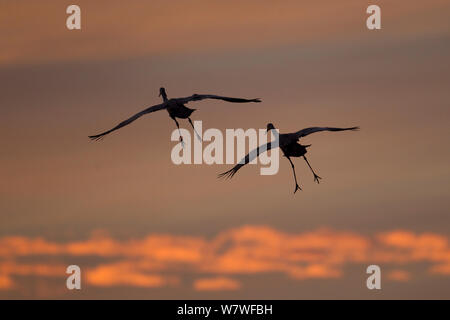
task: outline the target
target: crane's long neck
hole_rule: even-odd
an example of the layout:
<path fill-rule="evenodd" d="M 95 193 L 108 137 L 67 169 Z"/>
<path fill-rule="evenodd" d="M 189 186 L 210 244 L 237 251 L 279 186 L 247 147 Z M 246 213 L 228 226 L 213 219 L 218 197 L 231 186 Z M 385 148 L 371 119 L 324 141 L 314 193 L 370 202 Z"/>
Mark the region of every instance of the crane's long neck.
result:
<path fill-rule="evenodd" d="M 168 101 L 167 95 L 165 91 L 164 90 L 161 94 L 164 102 Z"/>

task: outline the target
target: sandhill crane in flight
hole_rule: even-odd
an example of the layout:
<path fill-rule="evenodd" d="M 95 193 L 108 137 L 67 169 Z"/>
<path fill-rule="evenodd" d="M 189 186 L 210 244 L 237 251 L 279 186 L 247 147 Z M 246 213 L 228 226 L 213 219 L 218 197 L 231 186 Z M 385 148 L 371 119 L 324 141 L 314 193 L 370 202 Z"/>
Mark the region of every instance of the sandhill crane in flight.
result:
<path fill-rule="evenodd" d="M 163 99 L 163 103 L 156 105 L 150 107 L 134 115 L 128 119 L 123 121 L 113 128 L 102 133 L 88 137 L 93 140 L 98 140 L 102 138 L 106 135 L 131 123 L 146 114 L 161 110 L 166 109 L 169 114 L 170 118 L 174 120 L 179 131 L 180 135 L 180 141 L 183 142 L 179 125 L 177 118 L 183 119 L 187 119 L 194 130 L 195 130 L 194 126 L 189 116 L 197 109 L 190 109 L 184 105 L 192 101 L 197 101 L 207 99 L 223 100 L 229 102 L 236 103 L 259 102 L 262 100 L 258 99 L 247 99 L 227 97 L 215 95 L 203 94 L 194 94 L 191 96 L 183 98 L 178 98 L 168 99 L 165 88 L 160 88 L 160 95 Z M 201 140 L 197 132 L 196 133 L 197 137 Z"/>
<path fill-rule="evenodd" d="M 327 127 L 309 127 L 301 130 L 297 132 L 284 134 L 279 134 L 278 144 L 284 155 L 289 161 L 293 171 L 295 186 L 294 195 L 297 190 L 302 190 L 299 186 L 297 182 L 296 174 L 294 165 L 290 157 L 303 157 L 314 176 L 314 181 L 318 183 L 322 178 L 315 173 L 305 155 L 307 152 L 307 148 L 312 145 L 302 145 L 298 143 L 299 139 L 313 133 L 323 131 L 335 131 L 356 130 L 360 127 L 341 128 Z M 218 177 L 232 178 L 240 168 L 252 161 L 263 152 L 272 149 L 272 145 L 270 142 L 253 150 L 248 154 L 235 166 L 232 169 L 218 175 Z M 267 126 L 267 132 L 275 129 L 274 124 L 270 123 Z"/>

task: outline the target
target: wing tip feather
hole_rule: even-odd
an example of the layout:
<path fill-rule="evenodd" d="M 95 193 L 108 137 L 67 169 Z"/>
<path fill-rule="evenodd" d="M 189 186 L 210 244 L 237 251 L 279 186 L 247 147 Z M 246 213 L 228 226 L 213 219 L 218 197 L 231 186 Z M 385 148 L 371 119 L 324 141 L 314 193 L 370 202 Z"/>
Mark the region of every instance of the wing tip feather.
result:
<path fill-rule="evenodd" d="M 96 135 L 88 136 L 91 141 L 98 141 L 103 139 L 105 135 L 103 134 L 98 134 L 100 135 Z"/>
<path fill-rule="evenodd" d="M 233 178 L 233 177 L 237 171 L 237 170 L 234 169 L 236 168 L 233 168 L 225 172 L 218 174 L 217 178 L 219 179 L 223 179 L 227 180 Z"/>

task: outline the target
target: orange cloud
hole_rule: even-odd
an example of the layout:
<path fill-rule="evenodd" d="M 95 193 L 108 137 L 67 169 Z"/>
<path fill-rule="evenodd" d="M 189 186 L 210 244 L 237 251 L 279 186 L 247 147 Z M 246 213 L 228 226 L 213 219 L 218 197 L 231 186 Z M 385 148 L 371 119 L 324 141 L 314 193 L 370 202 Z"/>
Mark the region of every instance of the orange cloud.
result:
<path fill-rule="evenodd" d="M 35 264 L 20 264 L 13 261 L 0 261 L 0 289 L 11 289 L 15 287 L 14 281 L 12 277 L 13 275 L 20 276 L 28 276 L 51 277 L 64 277 L 65 273 L 66 267 L 60 264 L 39 263 Z"/>
<path fill-rule="evenodd" d="M 36 254 L 37 255 L 41 255 L 48 254 L 52 255 L 62 253 L 60 245 L 48 242 L 40 238 L 30 238 L 15 236 L 10 237 L 0 238 L 0 257 L 17 256 L 25 255 L 27 256 Z"/>
<path fill-rule="evenodd" d="M 315 279 L 324 278 L 338 278 L 342 276 L 342 271 L 333 267 L 323 264 L 312 264 L 305 267 L 300 267 L 296 266 L 292 268 L 287 270 L 289 275 L 293 278 L 299 280 L 311 278 L 317 278 Z"/>
<path fill-rule="evenodd" d="M 400 263 L 405 263 L 415 261 L 446 262 L 450 262 L 450 252 L 448 240 L 446 237 L 437 234 L 425 233 L 419 235 L 406 231 L 391 231 L 393 232 L 382 233 L 377 236 L 378 241 L 384 246 L 380 248 L 384 249 L 376 255 L 382 260 Z"/>
<path fill-rule="evenodd" d="M 433 273 L 445 275 L 450 275 L 450 262 L 449 264 L 445 264 L 433 266 L 431 269 L 432 274 Z"/>
<path fill-rule="evenodd" d="M 60 276 L 65 277 L 66 266 L 59 264 L 42 263 L 32 264 L 22 264 L 10 261 L 0 262 L 0 274 L 4 274 L 25 275 L 50 276 Z"/>
<path fill-rule="evenodd" d="M 165 285 L 171 281 L 160 275 L 144 273 L 137 270 L 133 264 L 125 262 L 123 263 L 105 265 L 101 265 L 93 269 L 89 270 L 86 277 L 88 284 L 105 287 L 116 286 L 126 286 L 149 287 L 160 287 Z"/>
<path fill-rule="evenodd" d="M 429 273 L 450 276 L 450 249 L 448 238 L 442 235 L 431 233 L 417 234 L 409 231 L 399 230 L 379 233 L 372 237 L 348 232 L 323 229 L 296 234 L 287 233 L 265 226 L 244 226 L 239 228 L 223 231 L 210 240 L 202 237 L 152 234 L 141 239 L 119 240 L 107 235 L 96 235 L 86 240 L 64 243 L 51 242 L 41 238 L 5 237 L 0 239 L 0 287 L 4 289 L 12 288 L 15 276 L 65 277 L 65 267 L 60 263 L 53 263 L 64 257 L 74 257 L 71 261 L 80 261 L 84 276 L 88 285 L 103 287 L 120 286 L 157 287 L 178 285 L 183 274 L 189 274 L 201 277 L 194 281 L 194 290 L 235 290 L 241 287 L 240 283 L 225 276 L 228 275 L 245 275 L 271 273 L 279 273 L 296 280 L 309 279 L 343 278 L 345 266 L 352 264 L 385 264 L 400 265 L 404 268 L 415 263 L 426 263 L 430 264 Z M 388 273 L 387 279 L 395 281 L 407 281 L 413 276 L 405 269 L 395 269 Z M 97 257 L 97 264 L 84 267 L 81 263 L 88 257 Z M 17 262 L 26 257 L 32 257 L 40 262 L 35 264 Z"/>
<path fill-rule="evenodd" d="M 0 274 L 0 290 L 5 289 L 11 289 L 13 286 L 13 282 L 11 278 L 9 276 Z"/>
<path fill-rule="evenodd" d="M 388 278 L 388 279 L 396 281 L 405 282 L 411 279 L 411 274 L 408 272 L 404 270 L 392 270 L 394 271 L 390 271 L 387 276 Z"/>
<path fill-rule="evenodd" d="M 218 277 L 214 278 L 207 278 L 197 279 L 194 283 L 194 289 L 200 291 L 207 291 L 228 290 L 236 290 L 240 288 L 241 286 L 239 282 L 230 278 L 221 277 Z"/>

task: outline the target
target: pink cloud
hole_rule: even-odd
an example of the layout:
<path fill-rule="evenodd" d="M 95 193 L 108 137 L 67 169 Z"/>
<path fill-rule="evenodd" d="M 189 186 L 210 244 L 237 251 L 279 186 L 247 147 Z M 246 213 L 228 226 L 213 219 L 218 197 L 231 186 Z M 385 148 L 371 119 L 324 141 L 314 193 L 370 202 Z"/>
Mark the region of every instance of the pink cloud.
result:
<path fill-rule="evenodd" d="M 211 239 L 205 237 L 151 234 L 141 239 L 119 240 L 105 234 L 97 235 L 85 240 L 63 243 L 52 242 L 39 238 L 15 237 L 5 237 L 0 239 L 0 288 L 9 290 L 13 285 L 15 276 L 25 276 L 65 277 L 65 266 L 49 261 L 50 256 L 53 262 L 63 256 L 70 256 L 78 258 L 95 256 L 101 260 L 95 265 L 84 268 L 83 273 L 89 285 L 102 287 L 117 286 L 155 287 L 178 285 L 183 274 L 187 273 L 200 278 L 194 282 L 194 289 L 199 290 L 213 290 L 221 287 L 235 290 L 241 287 L 240 283 L 227 277 L 229 275 L 245 275 L 271 273 L 281 273 L 294 280 L 338 278 L 345 276 L 345 266 L 352 264 L 392 264 L 403 268 L 389 272 L 388 279 L 395 281 L 408 281 L 412 276 L 405 268 L 415 263 L 424 262 L 430 265 L 429 274 L 450 275 L 450 249 L 448 238 L 442 235 L 431 233 L 416 234 L 410 231 L 398 230 L 379 233 L 372 237 L 349 232 L 322 229 L 297 234 L 284 232 L 265 226 L 245 226 L 224 231 Z M 17 262 L 24 257 L 34 257 L 40 262 L 35 264 L 25 264 Z"/>

